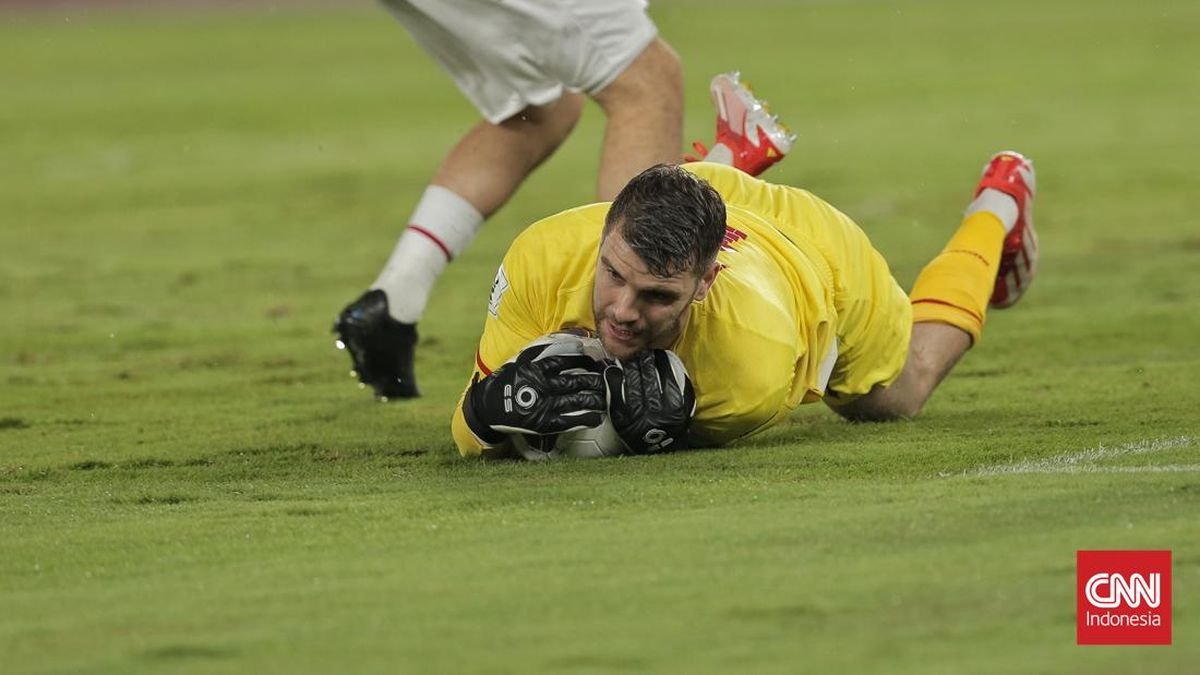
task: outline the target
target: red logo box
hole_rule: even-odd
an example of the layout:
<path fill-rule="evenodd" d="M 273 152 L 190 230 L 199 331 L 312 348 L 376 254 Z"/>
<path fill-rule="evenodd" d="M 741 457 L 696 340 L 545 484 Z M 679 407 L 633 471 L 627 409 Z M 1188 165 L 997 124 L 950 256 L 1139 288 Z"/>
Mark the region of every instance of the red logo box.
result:
<path fill-rule="evenodd" d="M 1172 640 L 1171 623 L 1171 550 L 1137 551 L 1096 551 L 1078 550 L 1077 555 L 1077 645 L 1170 645 Z"/>

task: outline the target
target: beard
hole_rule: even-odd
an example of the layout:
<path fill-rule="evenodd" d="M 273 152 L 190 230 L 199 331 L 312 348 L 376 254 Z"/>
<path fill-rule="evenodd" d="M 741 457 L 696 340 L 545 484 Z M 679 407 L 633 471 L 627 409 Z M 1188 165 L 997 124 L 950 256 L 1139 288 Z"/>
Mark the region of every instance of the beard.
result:
<path fill-rule="evenodd" d="M 657 326 L 629 326 L 620 324 L 605 316 L 596 317 L 597 331 L 602 344 L 608 353 L 619 360 L 625 360 L 644 350 L 653 348 L 668 349 L 678 336 L 683 322 L 684 312 Z"/>

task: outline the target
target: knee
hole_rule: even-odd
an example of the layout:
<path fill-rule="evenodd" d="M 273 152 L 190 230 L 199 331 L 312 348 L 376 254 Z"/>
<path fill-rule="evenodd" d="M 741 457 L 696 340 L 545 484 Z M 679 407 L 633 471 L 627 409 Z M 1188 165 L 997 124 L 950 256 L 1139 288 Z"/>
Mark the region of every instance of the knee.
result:
<path fill-rule="evenodd" d="M 905 396 L 899 389 L 879 387 L 866 394 L 848 401 L 828 400 L 829 406 L 842 417 L 852 422 L 890 422 L 907 420 L 917 417 L 922 410 L 924 401 L 910 396 Z"/>

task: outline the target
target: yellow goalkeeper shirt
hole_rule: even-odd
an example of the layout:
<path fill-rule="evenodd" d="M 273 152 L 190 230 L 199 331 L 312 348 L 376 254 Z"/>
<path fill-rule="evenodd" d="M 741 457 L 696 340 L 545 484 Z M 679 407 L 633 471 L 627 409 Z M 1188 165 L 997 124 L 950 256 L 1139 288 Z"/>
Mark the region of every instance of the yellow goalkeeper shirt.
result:
<path fill-rule="evenodd" d="M 770 184 L 731 168 L 709 163 L 694 163 L 683 167 L 711 183 L 727 203 L 727 232 L 717 260 L 721 268 L 706 299 L 694 305 L 673 350 L 679 355 L 694 383 L 698 402 L 690 433 L 693 446 L 722 445 L 752 434 L 780 421 L 799 404 L 821 399 L 834 376 L 840 393 L 857 394 L 894 380 L 903 364 L 911 318 L 907 299 L 859 228 L 838 210 L 804 190 Z M 537 337 L 566 328 L 597 330 L 591 306 L 597 255 L 609 203 L 598 203 L 564 211 L 533 224 L 513 241 L 494 280 L 474 373 L 483 378 Z M 464 424 L 460 401 L 451 426 L 461 454 L 478 455 L 484 448 Z"/>

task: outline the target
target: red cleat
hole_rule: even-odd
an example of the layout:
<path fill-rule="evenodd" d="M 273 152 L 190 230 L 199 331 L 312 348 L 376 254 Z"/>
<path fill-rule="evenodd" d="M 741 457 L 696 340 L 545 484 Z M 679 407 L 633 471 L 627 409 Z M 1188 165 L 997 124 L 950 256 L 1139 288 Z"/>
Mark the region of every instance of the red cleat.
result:
<path fill-rule="evenodd" d="M 719 152 L 718 146 L 724 146 L 732 156 L 730 161 L 734 167 L 756 177 L 782 159 L 791 149 L 796 137 L 777 117 L 771 114 L 765 103 L 757 98 L 747 84 L 741 81 L 738 72 L 718 74 L 713 78 L 710 88 L 711 97 L 717 109 L 716 136 L 713 150 Z M 700 159 L 709 154 L 709 150 L 697 142 L 692 145 L 700 154 Z"/>
<path fill-rule="evenodd" d="M 1033 224 L 1032 208 L 1036 185 L 1033 161 L 1014 151 L 1004 151 L 994 155 L 984 167 L 983 174 L 975 192 L 976 197 L 985 189 L 990 188 L 998 190 L 1012 197 L 1017 203 L 1018 215 L 1015 225 L 1005 238 L 998 272 L 990 302 L 991 307 L 999 309 L 1006 308 L 1016 303 L 1032 282 L 1038 267 L 1038 243 Z"/>

